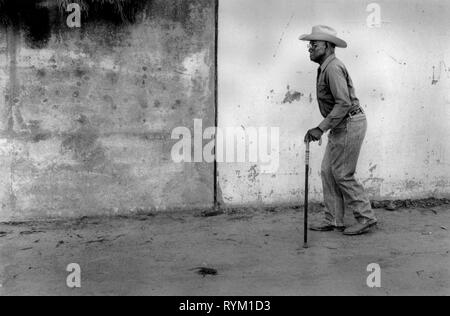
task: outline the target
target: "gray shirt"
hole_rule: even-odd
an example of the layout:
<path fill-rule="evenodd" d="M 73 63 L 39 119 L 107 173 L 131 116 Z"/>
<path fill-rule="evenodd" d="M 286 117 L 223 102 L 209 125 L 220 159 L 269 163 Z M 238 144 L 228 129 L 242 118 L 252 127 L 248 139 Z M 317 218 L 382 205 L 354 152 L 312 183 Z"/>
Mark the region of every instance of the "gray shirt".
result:
<path fill-rule="evenodd" d="M 318 70 L 317 85 L 317 97 L 321 114 L 325 119 L 319 124 L 319 128 L 324 132 L 337 127 L 341 127 L 344 123 L 344 119 L 350 111 L 359 108 L 359 101 L 356 96 L 354 87 L 351 79 L 344 64 L 333 54 L 327 58 Z"/>

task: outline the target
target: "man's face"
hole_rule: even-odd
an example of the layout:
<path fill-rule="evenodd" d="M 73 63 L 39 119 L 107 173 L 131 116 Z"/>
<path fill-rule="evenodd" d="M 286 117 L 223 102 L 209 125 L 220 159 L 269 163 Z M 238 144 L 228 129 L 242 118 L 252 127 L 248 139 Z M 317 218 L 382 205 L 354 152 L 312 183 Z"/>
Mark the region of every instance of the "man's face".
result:
<path fill-rule="evenodd" d="M 310 54 L 310 59 L 314 62 L 318 62 L 326 53 L 326 42 L 324 41 L 310 41 L 308 46 L 308 50 Z"/>

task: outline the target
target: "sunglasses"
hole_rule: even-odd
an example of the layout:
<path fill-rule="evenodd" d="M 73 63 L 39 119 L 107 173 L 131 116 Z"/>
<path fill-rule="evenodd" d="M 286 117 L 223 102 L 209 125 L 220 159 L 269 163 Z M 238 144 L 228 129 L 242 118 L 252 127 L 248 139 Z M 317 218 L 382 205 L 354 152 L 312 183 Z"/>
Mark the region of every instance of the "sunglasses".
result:
<path fill-rule="evenodd" d="M 308 45 L 307 43 L 307 48 L 310 49 L 315 49 L 319 47 L 320 45 L 317 43 L 309 43 Z"/>

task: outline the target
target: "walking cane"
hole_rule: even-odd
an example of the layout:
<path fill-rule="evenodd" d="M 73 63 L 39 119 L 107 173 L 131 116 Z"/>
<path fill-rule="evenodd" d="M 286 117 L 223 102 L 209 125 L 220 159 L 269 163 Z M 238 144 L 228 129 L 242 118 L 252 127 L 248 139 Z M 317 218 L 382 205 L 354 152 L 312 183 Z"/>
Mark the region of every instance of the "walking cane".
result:
<path fill-rule="evenodd" d="M 306 145 L 305 158 L 305 190 L 304 197 L 305 195 L 304 206 L 304 241 L 303 248 L 308 248 L 308 205 L 309 177 L 309 171 L 310 149 L 310 142 L 308 141 L 304 144 Z"/>
<path fill-rule="evenodd" d="M 310 159 L 310 142 L 308 141 L 304 144 L 306 145 L 305 158 L 305 188 L 304 215 L 304 243 L 303 248 L 308 248 L 308 204 L 309 182 L 309 174 L 310 169 L 309 165 Z M 319 146 L 321 146 L 322 142 L 322 138 L 319 141 Z"/>

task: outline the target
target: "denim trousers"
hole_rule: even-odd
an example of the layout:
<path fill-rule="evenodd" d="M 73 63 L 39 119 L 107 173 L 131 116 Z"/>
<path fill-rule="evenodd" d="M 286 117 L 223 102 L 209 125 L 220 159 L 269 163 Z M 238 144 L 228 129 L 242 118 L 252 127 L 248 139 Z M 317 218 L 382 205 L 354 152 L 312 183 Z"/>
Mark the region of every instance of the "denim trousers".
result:
<path fill-rule="evenodd" d="M 331 130 L 328 137 L 328 142 L 322 163 L 321 170 L 325 209 L 325 223 L 337 226 L 344 226 L 344 217 L 346 209 L 352 211 L 355 218 L 359 223 L 364 223 L 370 220 L 376 220 L 375 214 L 371 207 L 369 199 L 361 183 L 356 180 L 355 175 L 358 160 L 360 152 L 367 129 L 367 120 L 365 114 L 359 114 L 345 120 L 344 124 L 340 124 L 338 128 Z"/>

